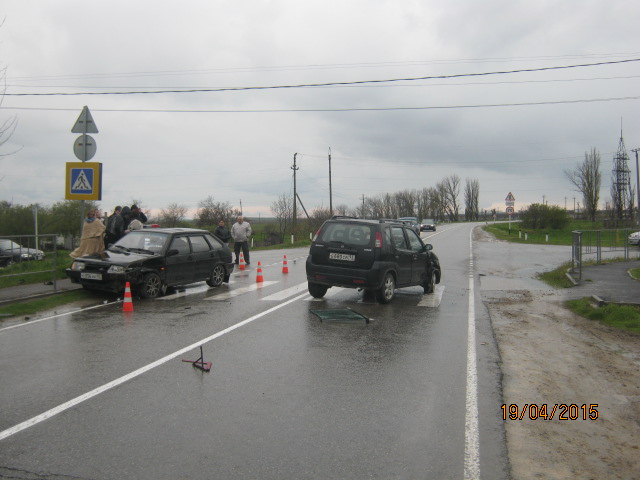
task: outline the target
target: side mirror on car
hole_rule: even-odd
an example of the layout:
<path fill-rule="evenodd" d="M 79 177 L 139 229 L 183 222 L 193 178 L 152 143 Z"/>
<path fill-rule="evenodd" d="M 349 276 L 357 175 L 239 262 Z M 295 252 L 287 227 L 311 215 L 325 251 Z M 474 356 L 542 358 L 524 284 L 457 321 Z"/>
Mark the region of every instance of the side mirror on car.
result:
<path fill-rule="evenodd" d="M 433 250 L 433 248 L 432 244 L 425 244 L 425 251 L 429 251 Z"/>
<path fill-rule="evenodd" d="M 167 253 L 167 257 L 174 256 L 179 254 L 179 251 L 176 249 L 170 249 Z"/>

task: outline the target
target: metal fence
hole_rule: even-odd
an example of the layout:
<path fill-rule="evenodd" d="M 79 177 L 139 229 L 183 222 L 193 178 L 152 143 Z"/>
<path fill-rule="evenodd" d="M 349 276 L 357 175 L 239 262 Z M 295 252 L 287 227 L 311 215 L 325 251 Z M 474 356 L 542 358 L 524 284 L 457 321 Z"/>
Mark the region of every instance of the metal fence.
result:
<path fill-rule="evenodd" d="M 40 235 L 0 236 L 0 257 L 0 278 L 4 278 L 21 277 L 45 273 L 51 273 L 51 284 L 54 292 L 57 291 L 58 261 L 57 242 L 58 236 L 54 234 Z M 37 268 L 42 265 L 40 260 L 33 259 L 34 254 L 33 250 L 41 250 L 44 254 L 44 259 L 51 258 L 52 262 L 46 262 L 46 265 L 52 265 L 51 269 L 41 268 Z M 16 245 L 8 245 L 7 242 L 12 242 Z M 7 250 L 3 247 L 12 247 Z"/>
<path fill-rule="evenodd" d="M 630 245 L 628 242 L 629 235 L 635 231 L 634 229 L 616 229 L 612 230 L 598 230 L 572 231 L 572 272 L 578 274 L 578 280 L 582 280 L 582 266 L 586 263 L 602 264 L 603 259 L 609 259 L 618 258 L 626 260 L 636 259 L 640 258 L 640 249 L 638 245 Z"/>

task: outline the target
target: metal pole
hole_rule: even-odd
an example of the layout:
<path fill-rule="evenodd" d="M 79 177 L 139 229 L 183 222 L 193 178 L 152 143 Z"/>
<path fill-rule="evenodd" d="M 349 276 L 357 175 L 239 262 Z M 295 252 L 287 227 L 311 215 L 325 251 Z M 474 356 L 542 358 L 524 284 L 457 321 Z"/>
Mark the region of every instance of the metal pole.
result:
<path fill-rule="evenodd" d="M 637 198 L 638 204 L 637 202 L 638 219 L 640 222 L 640 175 L 638 167 L 638 152 L 640 149 L 637 148 L 632 150 L 635 154 L 636 160 L 636 182 Z"/>
<path fill-rule="evenodd" d="M 294 162 L 291 168 L 293 171 L 294 193 L 293 200 L 293 218 L 292 220 L 293 232 L 295 232 L 296 225 L 297 211 L 297 199 L 296 172 L 299 168 L 296 165 L 296 161 L 297 153 L 294 153 Z"/>
<path fill-rule="evenodd" d="M 333 216 L 332 199 L 332 182 L 331 161 L 331 148 L 329 147 L 328 159 L 329 163 L 329 182 L 330 202 L 330 215 Z"/>

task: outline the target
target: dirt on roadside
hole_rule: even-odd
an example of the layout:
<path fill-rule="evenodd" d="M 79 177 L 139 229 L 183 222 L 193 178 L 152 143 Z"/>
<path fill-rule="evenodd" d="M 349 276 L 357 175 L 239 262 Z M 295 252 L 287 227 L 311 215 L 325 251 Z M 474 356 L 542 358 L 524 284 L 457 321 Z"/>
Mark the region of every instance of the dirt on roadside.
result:
<path fill-rule="evenodd" d="M 567 298 L 565 292 L 549 290 L 512 290 L 482 295 L 490 315 L 502 360 L 503 398 L 506 405 L 514 405 L 512 415 L 517 410 L 517 420 L 511 420 L 507 410 L 506 429 L 508 454 L 514 479 L 640 479 L 640 335 L 617 330 L 575 315 L 563 306 Z M 475 241 L 496 241 L 490 235 L 480 229 L 476 229 Z M 556 406 L 553 420 L 541 418 L 543 404 L 548 418 Z"/>

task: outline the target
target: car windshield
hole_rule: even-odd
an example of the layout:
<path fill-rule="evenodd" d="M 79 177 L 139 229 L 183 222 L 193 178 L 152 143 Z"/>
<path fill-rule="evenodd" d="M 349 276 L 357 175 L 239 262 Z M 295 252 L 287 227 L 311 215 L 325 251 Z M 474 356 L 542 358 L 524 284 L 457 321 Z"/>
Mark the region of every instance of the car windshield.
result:
<path fill-rule="evenodd" d="M 149 232 L 145 230 L 140 231 L 133 231 L 123 237 L 109 248 L 113 250 L 144 250 L 156 253 L 160 252 L 164 247 L 168 240 L 169 236 L 168 234 L 159 232 Z"/>
<path fill-rule="evenodd" d="M 319 240 L 323 242 L 338 242 L 355 246 L 364 246 L 369 245 L 373 236 L 369 225 L 365 225 L 346 223 L 327 223 L 321 232 Z"/>
<path fill-rule="evenodd" d="M 416 224 L 418 221 L 417 217 L 401 217 L 397 219 L 401 221 L 403 221 L 410 222 L 414 224 Z"/>
<path fill-rule="evenodd" d="M 424 224 L 433 224 L 436 222 L 432 219 L 425 219 L 421 222 Z"/>

